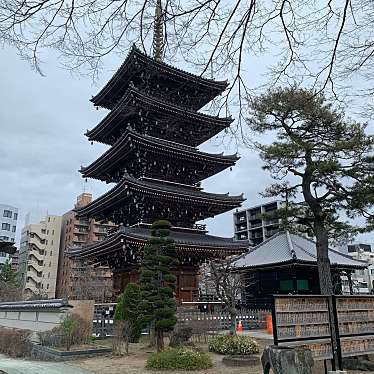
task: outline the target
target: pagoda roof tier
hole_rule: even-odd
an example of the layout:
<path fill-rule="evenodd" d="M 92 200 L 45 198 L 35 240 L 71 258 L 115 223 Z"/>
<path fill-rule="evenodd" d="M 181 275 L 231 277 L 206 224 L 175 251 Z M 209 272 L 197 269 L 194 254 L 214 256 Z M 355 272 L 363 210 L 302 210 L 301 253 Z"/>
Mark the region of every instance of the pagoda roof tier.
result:
<path fill-rule="evenodd" d="M 95 106 L 101 106 L 108 109 L 112 109 L 131 84 L 156 91 L 161 95 L 174 99 L 178 102 L 184 101 L 193 109 L 199 109 L 212 100 L 226 89 L 228 85 L 228 81 L 217 81 L 204 78 L 200 76 L 189 73 L 148 56 L 133 45 L 126 59 L 117 71 L 99 93 L 91 99 Z"/>
<path fill-rule="evenodd" d="M 181 160 L 183 163 L 177 162 L 181 168 L 194 170 L 191 183 L 196 183 L 209 177 L 233 165 L 240 158 L 235 155 L 212 154 L 199 151 L 197 148 L 161 139 L 146 135 L 142 135 L 130 129 L 118 139 L 114 145 L 95 161 L 87 167 L 82 167 L 80 171 L 84 177 L 94 178 L 110 182 L 119 182 L 122 175 L 121 171 L 127 170 L 129 174 L 135 175 L 149 169 L 150 175 L 153 171 L 153 165 L 156 164 L 155 168 L 160 168 L 160 164 L 166 165 L 173 164 L 175 160 Z M 145 163 L 145 168 L 141 166 L 140 160 Z M 177 176 L 173 175 L 174 182 L 178 180 Z M 135 158 L 135 162 L 130 162 Z M 155 161 L 159 159 L 159 164 Z"/>
<path fill-rule="evenodd" d="M 93 262 L 106 262 L 110 258 L 117 255 L 123 256 L 125 252 L 124 248 L 129 247 L 143 247 L 151 236 L 151 229 L 138 227 L 122 227 L 115 232 L 109 235 L 102 241 L 87 246 L 76 248 L 69 248 L 68 252 L 68 256 L 72 258 L 91 260 Z M 226 255 L 240 254 L 248 250 L 248 243 L 240 242 L 236 242 L 231 238 L 225 238 L 209 235 L 203 232 L 184 232 L 171 229 L 170 234 L 170 238 L 174 240 L 178 256 L 196 254 L 205 259 L 209 259 L 211 257 L 215 257 L 220 254 L 228 254 Z"/>
<path fill-rule="evenodd" d="M 78 216 L 85 216 L 94 217 L 100 220 L 107 218 L 117 223 L 123 222 L 127 225 L 133 225 L 143 220 L 146 222 L 162 218 L 169 219 L 173 224 L 183 226 L 180 222 L 195 222 L 230 210 L 234 208 L 239 207 L 244 200 L 243 195 L 235 196 L 230 196 L 227 194 L 217 194 L 204 192 L 195 187 L 178 184 L 164 181 L 152 180 L 148 178 L 140 179 L 136 179 L 125 173 L 123 178 L 116 186 L 100 197 L 84 207 L 76 209 Z"/>
<path fill-rule="evenodd" d="M 86 136 L 92 141 L 97 141 L 111 145 L 113 145 L 130 126 L 140 133 L 144 133 L 161 138 L 186 144 L 192 146 L 196 146 L 204 142 L 217 134 L 229 126 L 233 121 L 232 117 L 225 118 L 209 115 L 190 110 L 161 99 L 151 96 L 139 90 L 133 86 L 130 86 L 113 109 L 96 127 L 86 132 Z"/>

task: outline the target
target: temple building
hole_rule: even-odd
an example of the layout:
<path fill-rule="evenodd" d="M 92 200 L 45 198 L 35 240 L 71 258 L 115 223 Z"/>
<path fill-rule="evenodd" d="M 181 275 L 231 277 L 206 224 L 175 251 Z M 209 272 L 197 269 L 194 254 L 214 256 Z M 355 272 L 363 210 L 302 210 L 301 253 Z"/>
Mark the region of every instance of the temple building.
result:
<path fill-rule="evenodd" d="M 317 256 L 316 243 L 306 237 L 285 231 L 280 231 L 265 241 L 252 248 L 246 253 L 239 256 L 233 262 L 233 271 L 241 274 L 245 284 L 245 290 L 242 300 L 246 305 L 263 308 L 270 308 L 273 300 L 272 295 L 281 294 L 320 294 L 319 279 L 317 264 Z M 353 294 L 352 275 L 355 271 L 365 269 L 369 266 L 367 262 L 354 259 L 347 255 L 329 248 L 329 257 L 331 265 L 331 272 L 336 295 L 344 292 L 342 278 L 347 278 L 349 285 L 348 293 Z"/>
<path fill-rule="evenodd" d="M 226 89 L 229 84 L 225 81 L 217 81 L 194 75 L 162 62 L 162 31 L 160 19 L 160 2 L 157 3 L 155 25 L 154 56 L 150 57 L 133 46 L 125 61 L 101 91 L 91 99 L 94 105 L 108 109 L 110 113 L 95 127 L 86 133 L 89 140 L 103 143 L 109 146 L 108 150 L 95 161 L 81 170 L 82 176 L 116 184 L 108 192 L 85 206 L 75 210 L 79 218 L 89 217 L 103 222 L 110 221 L 118 225 L 120 229 L 108 235 L 103 241 L 87 246 L 70 249 L 70 257 L 87 260 L 96 265 L 107 265 L 113 270 L 114 286 L 117 291 L 123 290 L 127 283 L 138 280 L 143 248 L 150 235 L 150 226 L 155 220 L 168 219 L 172 225 L 171 237 L 175 240 L 180 266 L 174 271 L 177 277 L 177 288 L 176 295 L 178 300 L 191 301 L 198 290 L 197 280 L 199 265 L 217 256 L 239 254 L 246 250 L 248 242 L 236 242 L 231 239 L 208 235 L 205 226 L 198 222 L 241 206 L 244 199 L 242 195 L 238 196 L 205 192 L 200 185 L 203 180 L 235 165 L 238 155 L 213 154 L 200 151 L 198 146 L 229 127 L 233 120 L 205 114 L 198 111 Z"/>

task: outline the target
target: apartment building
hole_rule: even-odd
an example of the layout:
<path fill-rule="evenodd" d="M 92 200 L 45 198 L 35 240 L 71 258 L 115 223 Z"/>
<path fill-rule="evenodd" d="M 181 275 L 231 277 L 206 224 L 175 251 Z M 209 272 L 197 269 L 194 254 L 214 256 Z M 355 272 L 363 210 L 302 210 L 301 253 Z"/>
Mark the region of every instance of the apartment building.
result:
<path fill-rule="evenodd" d="M 372 251 L 372 246 L 369 244 L 357 243 L 359 244 L 352 244 L 348 245 L 348 254 L 353 258 L 359 260 L 366 261 L 368 264 L 368 268 L 360 270 L 355 270 L 351 275 L 354 294 L 365 294 L 374 293 L 374 254 Z M 342 280 L 343 284 L 343 293 L 349 294 L 350 292 L 347 278 L 343 276 Z"/>
<path fill-rule="evenodd" d="M 248 241 L 253 245 L 257 245 L 270 237 L 279 231 L 280 223 L 280 219 L 264 219 L 261 217 L 265 214 L 270 214 L 281 207 L 282 203 L 281 201 L 274 201 L 266 204 L 259 205 L 240 210 L 236 210 L 233 214 L 234 228 L 234 236 L 235 240 L 244 240 Z"/>
<path fill-rule="evenodd" d="M 99 302 L 103 301 L 111 297 L 112 281 L 112 274 L 108 267 L 100 267 L 94 268 L 85 263 L 72 260 L 65 255 L 68 248 L 84 246 L 103 240 L 109 231 L 116 226 L 111 223 L 101 223 L 92 219 L 77 218 L 75 212 L 72 210 L 63 215 L 62 222 L 60 257 L 58 275 L 58 284 L 57 297 L 61 298 L 80 299 L 94 299 Z M 88 193 L 83 193 L 77 197 L 77 201 L 74 207 L 81 207 L 86 205 L 92 201 L 92 194 Z"/>
<path fill-rule="evenodd" d="M 21 237 L 19 259 L 19 270 L 24 289 L 26 295 L 31 295 L 36 293 L 44 294 L 51 298 L 56 298 L 57 274 L 59 257 L 62 216 L 47 215 L 46 218 L 38 223 L 31 223 L 26 225 L 22 230 Z"/>
<path fill-rule="evenodd" d="M 4 204 L 0 204 L 0 240 L 5 241 L 11 242 L 15 243 L 16 230 L 17 226 L 18 214 L 18 209 L 10 205 Z M 4 263 L 10 256 L 6 253 L 0 251 L 0 263 Z"/>
<path fill-rule="evenodd" d="M 18 272 L 19 270 L 19 251 L 17 250 L 16 252 L 11 255 L 11 266 L 12 270 Z"/>

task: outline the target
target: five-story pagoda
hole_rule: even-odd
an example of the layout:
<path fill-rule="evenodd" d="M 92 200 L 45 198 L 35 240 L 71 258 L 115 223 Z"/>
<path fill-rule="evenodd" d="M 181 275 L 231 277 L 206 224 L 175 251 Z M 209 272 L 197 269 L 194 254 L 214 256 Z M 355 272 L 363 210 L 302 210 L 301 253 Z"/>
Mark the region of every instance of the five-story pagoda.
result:
<path fill-rule="evenodd" d="M 155 220 L 166 219 L 172 223 L 171 237 L 175 240 L 180 265 L 175 271 L 177 278 L 177 299 L 190 302 L 198 289 L 197 277 L 200 264 L 217 256 L 237 254 L 246 250 L 246 246 L 229 239 L 208 235 L 203 224 L 199 226 L 196 222 L 230 210 L 241 205 L 244 197 L 204 192 L 200 186 L 201 181 L 235 164 L 238 159 L 236 155 L 227 156 L 202 152 L 197 149 L 199 145 L 231 125 L 232 119 L 215 117 L 197 111 L 226 89 L 228 83 L 209 80 L 186 72 L 162 62 L 162 38 L 161 5 L 159 0 L 155 19 L 154 56 L 149 57 L 133 46 L 124 63 L 99 93 L 90 100 L 96 105 L 110 110 L 109 114 L 94 128 L 86 133 L 90 141 L 97 141 L 111 146 L 106 152 L 90 165 L 81 169 L 82 177 L 99 179 L 116 185 L 109 191 L 88 205 L 77 210 L 77 215 L 92 217 L 99 220 L 109 220 L 119 225 L 119 229 L 108 235 L 104 241 L 70 251 L 70 257 L 101 265 L 109 265 L 113 272 L 115 290 L 122 291 L 128 282 L 137 282 L 142 258 L 142 249 L 150 235 L 150 226 Z"/>

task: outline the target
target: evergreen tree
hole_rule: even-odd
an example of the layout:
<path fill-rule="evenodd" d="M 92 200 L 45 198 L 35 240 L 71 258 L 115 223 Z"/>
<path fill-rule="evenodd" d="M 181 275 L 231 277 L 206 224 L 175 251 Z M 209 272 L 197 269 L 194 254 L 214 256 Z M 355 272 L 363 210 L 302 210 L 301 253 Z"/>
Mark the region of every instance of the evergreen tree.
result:
<path fill-rule="evenodd" d="M 7 283 L 10 285 L 14 285 L 14 286 L 18 285 L 18 273 L 12 269 L 11 264 L 8 259 L 5 262 L 0 264 L 0 281 L 3 282 Z"/>
<path fill-rule="evenodd" d="M 176 287 L 176 277 L 171 273 L 171 269 L 177 264 L 175 248 L 173 240 L 169 238 L 171 224 L 167 221 L 161 220 L 152 223 L 152 235 L 144 249 L 144 257 L 140 280 L 141 292 L 142 300 L 140 304 L 140 309 L 144 322 L 154 326 L 156 338 L 156 343 L 157 351 L 162 350 L 164 346 L 163 339 L 164 332 L 172 330 L 177 321 L 176 316 L 176 303 L 174 297 L 174 291 Z"/>
<path fill-rule="evenodd" d="M 119 296 L 116 308 L 114 317 L 115 321 L 128 321 L 130 325 L 130 341 L 134 343 L 138 342 L 141 335 L 142 324 L 141 319 L 139 313 L 139 305 L 141 298 L 140 288 L 137 284 L 129 283 L 126 287 L 123 293 Z"/>
<path fill-rule="evenodd" d="M 22 296 L 22 290 L 21 286 L 19 282 L 19 276 L 17 272 L 12 269 L 11 264 L 7 259 L 5 263 L 0 264 L 0 301 L 13 301 L 20 300 Z"/>
<path fill-rule="evenodd" d="M 374 136 L 365 134 L 366 125 L 345 119 L 344 113 L 333 108 L 322 95 L 309 90 L 292 87 L 272 90 L 254 100 L 252 106 L 252 114 L 248 121 L 251 129 L 260 134 L 271 133 L 277 138 L 270 144 L 256 144 L 264 164 L 264 169 L 269 171 L 274 179 L 278 181 L 266 189 L 264 195 L 268 197 L 283 197 L 288 203 L 283 211 L 289 229 L 305 229 L 316 238 L 318 270 L 321 294 L 332 295 L 333 287 L 328 253 L 329 239 L 337 237 L 343 233 L 369 230 L 373 228 L 372 223 L 374 200 Z M 353 227 L 350 222 L 339 220 L 346 215 L 351 218 L 362 217 L 367 219 L 360 228 Z"/>

